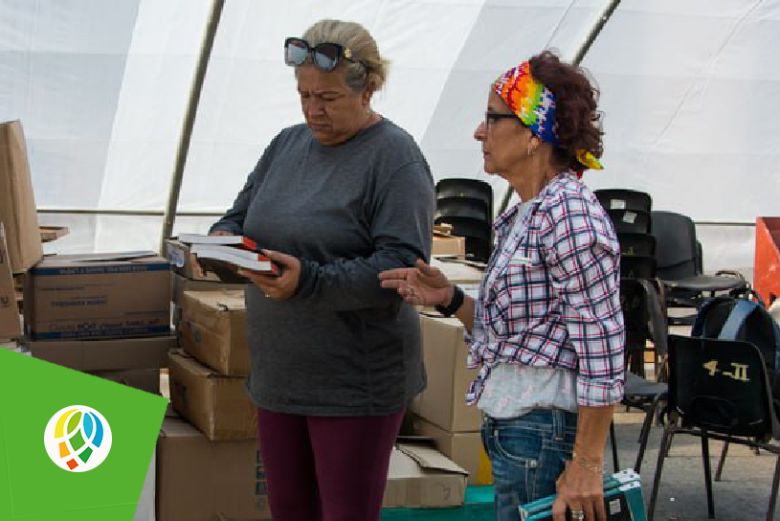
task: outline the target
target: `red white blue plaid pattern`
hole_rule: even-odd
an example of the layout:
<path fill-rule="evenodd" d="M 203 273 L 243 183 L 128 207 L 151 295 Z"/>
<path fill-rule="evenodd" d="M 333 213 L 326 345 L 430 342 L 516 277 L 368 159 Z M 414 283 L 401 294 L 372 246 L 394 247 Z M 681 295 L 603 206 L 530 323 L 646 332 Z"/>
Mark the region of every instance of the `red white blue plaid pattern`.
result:
<path fill-rule="evenodd" d="M 611 222 L 591 191 L 567 171 L 553 179 L 532 202 L 523 219 L 516 219 L 519 204 L 508 210 L 495 221 L 496 246 L 487 268 L 476 304 L 474 327 L 466 339 L 469 344 L 468 367 L 480 367 L 479 373 L 467 392 L 467 403 L 476 403 L 491 369 L 499 363 L 517 363 L 539 367 L 559 367 L 577 371 L 577 404 L 585 406 L 605 406 L 619 402 L 623 396 L 625 331 L 619 297 L 619 246 Z"/>

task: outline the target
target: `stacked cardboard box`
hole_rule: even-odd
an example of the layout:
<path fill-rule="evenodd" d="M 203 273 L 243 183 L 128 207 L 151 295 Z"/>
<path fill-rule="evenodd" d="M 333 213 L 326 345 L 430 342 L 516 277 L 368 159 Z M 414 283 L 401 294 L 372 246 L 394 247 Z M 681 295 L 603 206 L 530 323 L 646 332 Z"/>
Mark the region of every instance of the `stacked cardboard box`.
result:
<path fill-rule="evenodd" d="M 165 245 L 165 255 L 173 269 L 171 298 L 172 298 L 173 324 L 178 327 L 181 317 L 183 296 L 185 291 L 215 291 L 230 290 L 243 291 L 244 284 L 222 283 L 215 274 L 203 270 L 198 263 L 196 257 L 190 253 L 190 246 L 175 239 L 167 239 Z"/>
<path fill-rule="evenodd" d="M 421 324 L 424 358 L 428 379 L 427 389 L 414 400 L 410 409 L 417 416 L 413 421 L 414 433 L 434 439 L 436 448 L 469 472 L 469 484 L 483 485 L 492 483 L 490 463 L 483 449 L 480 435 L 481 413 L 477 408 L 465 405 L 465 396 L 469 383 L 476 377 L 477 369 L 466 369 L 467 348 L 465 344 L 463 326 L 457 319 L 421 315 Z"/>
<path fill-rule="evenodd" d="M 432 256 L 450 256 L 465 259 L 465 238 L 459 236 L 434 234 L 432 244 Z"/>
<path fill-rule="evenodd" d="M 43 254 L 39 231 L 39 227 L 23 128 L 19 121 L 0 123 L 0 221 L 5 227 L 7 250 L 12 273 L 22 273 L 40 260 Z"/>
<path fill-rule="evenodd" d="M 12 275 L 12 271 L 5 238 L 4 227 L 0 222 L 0 341 L 9 345 L 21 336 L 21 324 L 20 315 L 15 295 L 14 281 Z"/>
<path fill-rule="evenodd" d="M 171 354 L 169 373 L 172 404 L 179 413 L 198 428 L 212 441 L 256 439 L 256 409 L 251 402 L 245 389 L 245 379 L 250 369 L 249 349 L 246 338 L 246 314 L 242 290 L 198 291 L 185 291 L 182 300 L 182 314 L 178 329 L 180 344 L 184 352 Z"/>
<path fill-rule="evenodd" d="M 253 521 L 271 519 L 267 499 L 265 475 L 256 439 L 225 441 L 210 441 L 199 431 L 187 422 L 174 418 L 166 418 L 163 424 L 157 450 L 158 465 L 157 484 L 157 521 L 201 521 L 230 520 Z"/>
<path fill-rule="evenodd" d="M 211 521 L 215 519 L 257 520 L 270 519 L 263 468 L 258 449 L 256 408 L 251 402 L 245 389 L 245 381 L 250 369 L 243 290 L 183 291 L 179 301 L 181 312 L 178 329 L 181 350 L 171 353 L 169 365 L 169 386 L 172 405 L 182 419 L 166 419 L 158 444 L 158 521 Z"/>
<path fill-rule="evenodd" d="M 167 367 L 167 352 L 176 346 L 175 337 L 171 334 L 169 318 L 169 268 L 166 261 L 152 252 L 126 252 L 106 254 L 58 255 L 47 257 L 29 270 L 25 278 L 24 326 L 27 346 L 33 356 L 102 377 L 152 393 L 159 393 L 160 367 Z"/>

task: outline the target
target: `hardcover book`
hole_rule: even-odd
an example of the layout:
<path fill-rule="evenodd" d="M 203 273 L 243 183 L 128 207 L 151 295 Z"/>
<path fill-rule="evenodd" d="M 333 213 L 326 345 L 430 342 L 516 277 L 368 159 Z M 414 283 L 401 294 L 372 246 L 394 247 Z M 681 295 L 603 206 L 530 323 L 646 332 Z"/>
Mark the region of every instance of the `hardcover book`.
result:
<path fill-rule="evenodd" d="M 209 244 L 198 244 L 192 246 L 191 251 L 196 257 L 199 264 L 203 270 L 214 273 L 222 281 L 228 283 L 245 283 L 249 281 L 238 273 L 238 269 L 243 268 L 254 271 L 268 274 L 279 275 L 279 269 L 269 258 L 257 252 L 241 249 L 237 247 Z"/>
<path fill-rule="evenodd" d="M 213 235 L 191 234 L 181 234 L 177 237 L 180 242 L 193 245 L 198 244 L 223 245 L 239 247 L 249 250 L 255 251 L 259 250 L 258 244 L 252 239 L 248 237 L 240 235 Z"/>

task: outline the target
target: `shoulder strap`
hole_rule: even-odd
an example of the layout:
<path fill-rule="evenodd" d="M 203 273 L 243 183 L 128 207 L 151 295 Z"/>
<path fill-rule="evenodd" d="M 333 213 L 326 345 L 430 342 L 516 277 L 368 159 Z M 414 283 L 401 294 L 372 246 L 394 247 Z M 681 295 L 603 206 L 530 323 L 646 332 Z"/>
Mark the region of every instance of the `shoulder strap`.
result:
<path fill-rule="evenodd" d="M 706 300 L 699 308 L 692 327 L 691 334 L 692 337 L 700 337 L 704 336 L 704 326 L 706 321 L 706 317 L 710 310 L 712 308 L 721 303 L 733 299 L 730 297 L 718 296 Z"/>
<path fill-rule="evenodd" d="M 747 318 L 755 309 L 758 304 L 742 299 L 737 299 L 734 306 L 731 311 L 719 334 L 718 339 L 725 340 L 735 340 L 738 333 Z"/>

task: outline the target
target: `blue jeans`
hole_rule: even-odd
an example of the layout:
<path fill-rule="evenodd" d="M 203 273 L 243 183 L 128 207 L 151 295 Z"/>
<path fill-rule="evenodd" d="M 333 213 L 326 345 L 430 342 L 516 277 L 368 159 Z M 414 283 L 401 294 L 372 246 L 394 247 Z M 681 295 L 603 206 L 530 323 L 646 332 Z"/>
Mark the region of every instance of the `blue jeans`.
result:
<path fill-rule="evenodd" d="M 482 426 L 482 440 L 491 462 L 494 482 L 496 521 L 516 521 L 520 519 L 518 505 L 555 493 L 555 482 L 563 470 L 565 461 L 571 459 L 576 432 L 577 414 L 559 410 L 545 409 L 536 409 L 525 415 L 510 419 L 497 419 L 486 417 Z"/>

